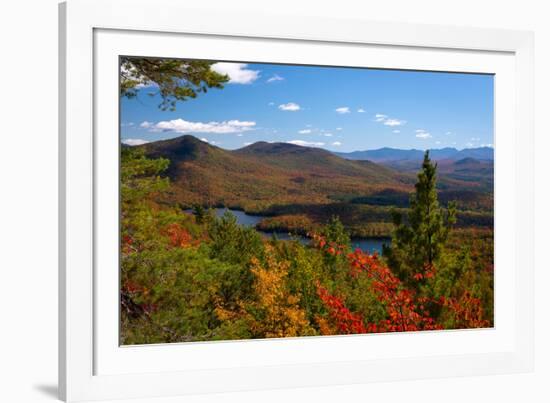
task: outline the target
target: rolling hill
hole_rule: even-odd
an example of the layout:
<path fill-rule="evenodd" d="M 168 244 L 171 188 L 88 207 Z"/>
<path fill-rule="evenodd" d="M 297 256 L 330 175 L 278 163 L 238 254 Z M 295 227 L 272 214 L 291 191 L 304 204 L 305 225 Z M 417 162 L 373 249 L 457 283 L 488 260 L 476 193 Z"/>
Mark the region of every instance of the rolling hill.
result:
<path fill-rule="evenodd" d="M 189 208 L 196 204 L 239 209 L 249 213 L 273 217 L 261 223 L 267 228 L 291 229 L 305 233 L 314 226 L 324 222 L 334 215 L 338 215 L 354 236 L 387 236 L 391 228 L 390 209 L 408 207 L 410 194 L 413 190 L 420 161 L 406 160 L 396 170 L 389 162 L 377 163 L 366 160 L 348 160 L 323 149 L 280 143 L 258 142 L 237 150 L 225 150 L 188 135 L 176 138 L 137 146 L 144 149 L 147 155 L 154 158 L 162 157 L 170 160 L 168 172 L 172 185 L 168 194 L 161 202 L 170 204 L 177 203 L 184 208 Z M 443 204 L 456 199 L 460 210 L 459 225 L 492 225 L 493 194 L 492 189 L 492 161 L 481 161 L 468 156 L 459 160 L 443 159 L 438 161 L 439 171 L 438 187 L 440 200 Z"/>
<path fill-rule="evenodd" d="M 385 160 L 377 163 L 366 160 L 348 160 L 323 149 L 280 143 L 258 142 L 240 149 L 229 151 L 209 144 L 189 135 L 179 137 L 147 144 L 142 146 L 151 157 L 164 157 L 171 161 L 168 173 L 174 184 L 170 198 L 184 205 L 199 204 L 237 207 L 249 211 L 263 211 L 275 204 L 317 203 L 322 204 L 352 200 L 357 203 L 381 205 L 406 205 L 422 161 L 414 159 L 421 150 L 378 149 L 378 158 Z M 456 160 L 449 158 L 439 160 L 439 186 L 443 201 L 467 194 L 468 205 L 476 206 L 484 205 L 487 210 L 492 204 L 493 164 L 492 160 L 479 160 L 469 157 Z M 409 159 L 390 160 L 397 150 Z M 454 149 L 437 150 L 440 156 L 447 155 Z"/>
<path fill-rule="evenodd" d="M 256 211 L 264 209 L 273 204 L 298 203 L 328 203 L 335 199 L 350 195 L 360 196 L 389 188 L 407 192 L 411 191 L 415 179 L 413 175 L 399 173 L 389 168 L 367 161 L 352 161 L 343 159 L 325 150 L 300 146 L 284 143 L 268 143 L 260 142 L 235 151 L 224 150 L 201 141 L 189 134 L 176 138 L 142 145 L 149 156 L 168 158 L 171 162 L 168 173 L 174 185 L 171 196 L 176 201 L 185 205 L 197 203 L 238 207 L 248 211 Z"/>

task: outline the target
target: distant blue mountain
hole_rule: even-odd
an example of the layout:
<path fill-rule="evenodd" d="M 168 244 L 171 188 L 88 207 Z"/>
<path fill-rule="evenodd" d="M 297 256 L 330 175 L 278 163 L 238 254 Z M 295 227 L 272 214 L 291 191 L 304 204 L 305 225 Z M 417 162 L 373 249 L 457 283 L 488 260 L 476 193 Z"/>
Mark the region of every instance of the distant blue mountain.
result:
<path fill-rule="evenodd" d="M 345 153 L 334 153 L 341 157 L 350 160 L 369 160 L 375 162 L 413 161 L 423 160 L 424 151 L 416 149 L 405 150 L 386 147 L 374 150 L 356 151 Z M 494 158 L 494 152 L 493 148 L 487 147 L 471 148 L 460 150 L 448 147 L 440 149 L 430 149 L 430 156 L 432 160 L 452 160 L 456 161 L 467 158 L 472 158 L 477 160 L 492 161 Z"/>

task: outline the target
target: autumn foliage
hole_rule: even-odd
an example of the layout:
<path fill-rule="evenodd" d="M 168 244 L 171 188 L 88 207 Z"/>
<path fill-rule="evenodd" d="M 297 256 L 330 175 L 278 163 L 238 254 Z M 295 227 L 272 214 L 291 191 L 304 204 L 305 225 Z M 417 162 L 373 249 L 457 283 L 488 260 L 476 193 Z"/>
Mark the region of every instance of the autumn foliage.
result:
<path fill-rule="evenodd" d="M 173 224 L 168 225 L 165 232 L 168 237 L 170 241 L 171 246 L 185 248 L 194 245 L 198 245 L 198 240 L 194 240 L 189 232 L 184 228 L 180 225 L 176 223 L 171 223 Z"/>
<path fill-rule="evenodd" d="M 443 325 L 437 323 L 426 308 L 428 303 L 435 304 L 448 309 L 454 318 L 457 328 L 481 328 L 490 326 L 490 321 L 484 318 L 483 308 L 480 299 L 473 297 L 469 291 L 465 291 L 459 299 L 441 297 L 434 301 L 426 297 L 417 295 L 414 290 L 407 289 L 401 282 L 379 258 L 378 254 L 367 254 L 358 249 L 346 255 L 350 269 L 350 276 L 355 277 L 365 274 L 370 280 L 378 301 L 386 307 L 386 319 L 376 322 L 364 323 L 360 314 L 352 312 L 347 308 L 341 298 L 331 294 L 322 285 L 317 284 L 318 295 L 328 310 L 333 327 L 327 327 L 327 322 L 323 320 L 325 334 L 345 334 L 387 332 L 428 330 L 440 330 L 444 329 Z M 318 235 L 313 235 L 314 245 L 329 254 L 334 255 L 340 255 L 345 250 L 342 246 L 327 242 L 324 238 Z M 415 275 L 415 280 L 430 279 L 436 277 L 435 267 L 425 267 L 424 272 L 420 272 Z"/>
<path fill-rule="evenodd" d="M 230 212 L 218 218 L 212 210 L 198 206 L 194 214 L 157 202 L 158 196 L 169 189 L 167 181 L 160 176 L 167 166 L 166 161 L 150 159 L 135 151 L 125 151 L 122 160 L 121 271 L 121 344 L 132 344 L 374 333 L 492 327 L 493 293 L 492 235 L 485 232 L 464 230 L 456 232 L 436 225 L 446 225 L 443 214 L 430 221 L 439 243 L 429 243 L 430 234 L 401 228 L 390 257 L 352 249 L 349 233 L 336 216 L 309 234 L 310 242 L 305 244 L 295 240 L 284 241 L 265 237 L 253 228 L 239 225 Z M 418 243 L 415 255 L 406 255 L 396 247 L 412 248 Z M 422 214 L 417 212 L 418 228 L 425 228 Z M 300 217 L 289 216 L 289 220 L 301 224 Z"/>
<path fill-rule="evenodd" d="M 360 315 L 350 312 L 341 299 L 328 293 L 326 289 L 318 284 L 318 292 L 320 297 L 329 310 L 332 319 L 341 333 L 359 333 L 433 330 L 442 329 L 424 309 L 422 298 L 416 298 L 414 291 L 404 288 L 399 279 L 381 262 L 376 254 L 370 255 L 359 250 L 347 254 L 350 270 L 350 275 L 354 277 L 364 275 L 370 279 L 372 287 L 379 302 L 385 306 L 387 318 L 377 323 L 363 323 Z M 320 236 L 314 237 L 318 247 L 326 249 L 327 254 L 340 254 L 342 248 L 329 244 Z"/>
<path fill-rule="evenodd" d="M 221 320 L 229 320 L 242 319 L 246 322 L 252 334 L 267 338 L 278 337 L 293 337 L 315 333 L 310 327 L 305 312 L 299 305 L 299 296 L 293 295 L 288 291 L 287 280 L 289 263 L 284 261 L 278 261 L 271 247 L 267 247 L 265 265 L 254 257 L 251 262 L 251 271 L 254 276 L 253 291 L 255 298 L 251 301 L 239 301 L 237 311 L 231 311 L 218 306 L 216 313 Z"/>

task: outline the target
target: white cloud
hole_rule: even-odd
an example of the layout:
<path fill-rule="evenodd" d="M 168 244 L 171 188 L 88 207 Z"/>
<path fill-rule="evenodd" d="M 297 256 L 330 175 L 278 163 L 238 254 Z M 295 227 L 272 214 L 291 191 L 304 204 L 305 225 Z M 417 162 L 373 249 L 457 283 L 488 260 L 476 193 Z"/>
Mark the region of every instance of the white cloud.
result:
<path fill-rule="evenodd" d="M 420 133 L 416 134 L 416 137 L 419 138 L 425 139 L 430 138 L 432 137 L 430 133 L 424 132 L 426 133 Z"/>
<path fill-rule="evenodd" d="M 241 63 L 231 63 L 219 62 L 221 63 L 216 63 L 211 66 L 211 69 L 221 74 L 225 74 L 229 76 L 229 83 L 234 84 L 249 84 L 253 82 L 259 78 L 260 71 L 247 69 L 247 64 Z"/>
<path fill-rule="evenodd" d="M 449 131 L 448 131 L 444 134 L 446 135 L 450 135 L 453 133 Z"/>
<path fill-rule="evenodd" d="M 143 122 L 140 126 L 154 132 L 161 132 L 166 131 L 180 133 L 215 133 L 219 134 L 236 133 L 251 130 L 252 131 L 257 122 L 233 120 L 218 122 L 214 121 L 208 122 L 192 122 L 181 119 L 175 119 L 168 121 L 161 121 L 155 124 L 148 122 Z"/>
<path fill-rule="evenodd" d="M 480 147 L 486 147 L 493 148 L 493 144 L 491 143 L 483 143 L 485 144 L 480 144 Z"/>
<path fill-rule="evenodd" d="M 475 145 L 473 143 L 469 142 L 467 144 L 466 142 L 466 147 L 469 148 L 473 147 Z"/>
<path fill-rule="evenodd" d="M 302 129 L 304 130 L 299 130 L 298 133 L 301 134 L 309 134 L 313 131 L 310 129 Z"/>
<path fill-rule="evenodd" d="M 252 142 L 244 142 L 243 145 L 246 146 L 253 144 Z"/>
<path fill-rule="evenodd" d="M 480 138 L 478 137 L 473 137 L 469 140 L 474 141 L 480 141 Z"/>
<path fill-rule="evenodd" d="M 273 106 L 276 104 L 273 102 L 269 102 L 268 104 L 269 106 Z"/>
<path fill-rule="evenodd" d="M 417 138 L 426 139 L 431 138 L 432 136 L 431 134 L 423 129 L 419 129 L 417 130 L 416 131 L 416 136 Z"/>
<path fill-rule="evenodd" d="M 389 118 L 387 115 L 378 113 L 374 115 L 374 121 L 379 122 L 387 126 L 393 127 L 397 126 L 401 126 L 407 123 L 405 122 L 407 121 L 398 119 L 393 118 Z"/>
<path fill-rule="evenodd" d="M 222 144 L 221 142 L 217 142 L 212 140 L 207 140 L 209 139 L 202 137 L 204 138 L 200 138 L 200 140 L 206 143 L 208 143 L 212 145 L 217 145 Z"/>
<path fill-rule="evenodd" d="M 141 139 L 123 139 L 120 141 L 124 144 L 131 146 L 143 145 L 144 144 L 149 143 L 149 141 Z"/>
<path fill-rule="evenodd" d="M 334 110 L 339 114 L 347 114 L 351 112 L 349 107 L 339 107 Z"/>
<path fill-rule="evenodd" d="M 127 79 L 138 81 L 138 85 L 137 83 L 134 87 L 139 89 L 153 87 L 159 87 L 155 82 L 148 81 L 146 77 L 140 74 L 133 66 L 129 69 L 122 65 L 120 73 Z"/>
<path fill-rule="evenodd" d="M 336 141 L 331 144 L 334 146 L 341 146 L 342 144 L 341 142 L 337 141 Z"/>
<path fill-rule="evenodd" d="M 396 130 L 398 129 L 391 131 L 396 134 L 400 133 L 400 130 Z"/>
<path fill-rule="evenodd" d="M 356 111 L 359 113 L 365 113 L 365 110 L 362 108 L 360 108 Z"/>
<path fill-rule="evenodd" d="M 341 127 L 337 127 L 336 130 L 339 131 L 343 130 L 343 128 Z"/>
<path fill-rule="evenodd" d="M 302 140 L 292 140 L 286 142 L 288 143 L 301 146 L 312 146 L 317 147 L 322 146 L 326 143 L 320 142 L 310 142 Z"/>
<path fill-rule="evenodd" d="M 331 137 L 334 135 L 331 133 L 323 133 L 322 135 L 326 137 Z"/>
<path fill-rule="evenodd" d="M 389 126 L 391 127 L 404 125 L 406 122 L 407 121 L 396 119 L 385 119 L 383 123 L 384 125 Z"/>
<path fill-rule="evenodd" d="M 239 137 L 242 137 L 243 135 L 244 134 L 240 133 L 236 135 Z"/>
<path fill-rule="evenodd" d="M 158 87 L 158 83 L 157 85 L 156 83 L 151 81 L 148 81 L 144 83 L 139 83 L 134 87 L 140 89 L 147 88 Z"/>
<path fill-rule="evenodd" d="M 121 127 L 133 127 L 134 125 L 134 123 L 132 122 L 123 122 L 122 124 L 121 122 Z"/>
<path fill-rule="evenodd" d="M 284 78 L 276 74 L 274 74 L 274 75 L 265 81 L 268 83 L 270 83 L 279 81 L 283 81 L 284 79 Z"/>
<path fill-rule="evenodd" d="M 435 144 L 439 144 L 437 145 L 441 144 L 441 141 L 436 141 Z"/>
<path fill-rule="evenodd" d="M 302 108 L 298 104 L 291 102 L 288 103 L 279 105 L 278 108 L 283 111 L 290 111 L 295 112 L 293 111 L 298 111 Z"/>
<path fill-rule="evenodd" d="M 147 128 L 145 129 L 152 127 L 153 125 L 153 123 L 152 122 L 144 121 L 140 124 L 141 129 L 142 128 Z"/>

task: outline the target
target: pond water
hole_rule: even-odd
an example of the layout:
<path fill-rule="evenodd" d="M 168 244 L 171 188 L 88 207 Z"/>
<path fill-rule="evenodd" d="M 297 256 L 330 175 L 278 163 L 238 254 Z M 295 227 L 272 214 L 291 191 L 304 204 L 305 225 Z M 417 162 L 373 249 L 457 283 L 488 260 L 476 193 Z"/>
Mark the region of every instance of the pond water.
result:
<path fill-rule="evenodd" d="M 355 249 L 359 248 L 365 252 L 370 253 L 376 252 L 381 253 L 383 244 L 387 244 L 391 241 L 389 239 L 371 238 L 354 238 L 352 241 L 352 248 Z M 229 211 L 236 217 L 238 224 L 253 227 L 264 218 L 263 216 L 249 215 L 242 211 L 222 208 L 215 208 L 216 215 L 220 217 L 227 211 Z M 293 235 L 286 232 L 271 232 L 257 231 L 267 237 L 270 237 L 274 235 L 281 240 L 287 240 L 294 239 L 298 240 L 304 244 L 307 244 L 311 241 L 306 237 L 298 235 Z M 188 212 L 192 212 L 190 209 Z"/>

